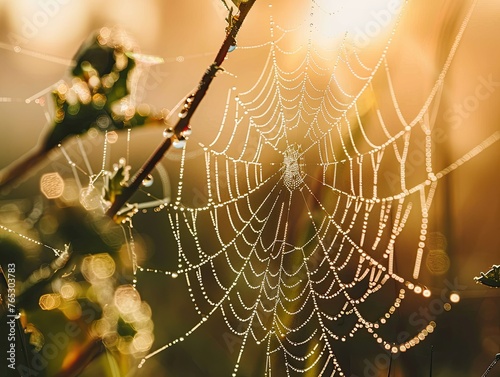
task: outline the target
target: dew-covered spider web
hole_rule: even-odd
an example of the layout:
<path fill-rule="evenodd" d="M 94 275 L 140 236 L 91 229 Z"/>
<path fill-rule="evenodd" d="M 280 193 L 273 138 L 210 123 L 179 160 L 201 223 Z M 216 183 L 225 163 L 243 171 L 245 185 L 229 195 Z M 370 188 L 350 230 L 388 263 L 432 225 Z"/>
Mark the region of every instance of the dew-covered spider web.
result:
<path fill-rule="evenodd" d="M 157 287 L 168 292 L 172 284 L 186 300 L 177 327 L 155 335 L 155 342 L 139 361 L 139 374 L 150 361 L 196 337 L 202 328 L 223 321 L 225 330 L 219 341 L 229 350 L 232 368 L 227 375 L 312 376 L 350 375 L 349 354 L 379 347 L 393 354 L 408 352 L 435 330 L 436 322 L 430 320 L 403 339 L 395 336 L 401 313 L 409 313 L 415 302 L 424 302 L 436 294 L 427 285 L 428 270 L 446 269 L 450 261 L 442 256 L 433 260 L 429 253 L 433 201 L 446 177 L 499 140 L 500 131 L 468 145 L 459 156 L 450 157 L 442 153 L 444 133 L 459 132 L 443 122 L 442 102 L 446 102 L 447 77 L 474 13 L 475 1 L 457 13 L 447 41 L 443 44 L 432 74 L 407 86 L 398 83 L 402 76 L 392 45 L 404 43 L 397 39 L 413 2 L 390 1 L 363 17 L 355 30 L 347 22 L 355 6 L 346 1 L 300 1 L 300 17 L 288 17 L 282 3 L 261 4 L 243 27 L 235 50 L 230 53 L 214 85 L 225 97 L 211 104 L 212 118 L 193 117 L 191 137 L 166 156 L 140 191 L 122 212 L 134 284 L 141 293 Z M 81 138 L 58 147 L 62 164 L 58 174 L 76 184 L 80 201 L 89 211 L 103 211 L 102 179 L 128 164 L 137 169 L 130 161 L 141 130 L 134 130 L 118 134 L 90 135 L 97 166 L 91 161 Z M 134 242 L 135 230 L 153 218 L 163 241 L 152 260 L 137 255 Z M 170 110 L 169 120 L 174 123 L 184 98 Z M 157 138 L 164 137 L 161 130 L 155 130 Z M 48 187 L 57 187 L 57 177 Z M 405 92 L 416 91 L 412 98 Z"/>

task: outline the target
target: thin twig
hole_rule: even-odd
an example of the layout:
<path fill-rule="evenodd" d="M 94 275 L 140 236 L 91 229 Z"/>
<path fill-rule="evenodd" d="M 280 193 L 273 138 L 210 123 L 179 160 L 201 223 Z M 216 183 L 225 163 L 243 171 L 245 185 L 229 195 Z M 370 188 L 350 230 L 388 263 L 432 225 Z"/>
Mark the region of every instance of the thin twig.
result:
<path fill-rule="evenodd" d="M 22 178 L 26 176 L 33 168 L 41 163 L 47 156 L 48 150 L 42 147 L 37 147 L 37 149 L 24 156 L 0 172 L 0 192 L 6 188 L 20 182 Z"/>

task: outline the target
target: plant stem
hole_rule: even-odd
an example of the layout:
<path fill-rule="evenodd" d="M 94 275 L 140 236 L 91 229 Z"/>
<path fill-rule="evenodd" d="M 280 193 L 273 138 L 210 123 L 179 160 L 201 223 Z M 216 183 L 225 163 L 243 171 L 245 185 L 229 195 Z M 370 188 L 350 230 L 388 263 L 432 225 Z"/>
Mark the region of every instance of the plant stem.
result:
<path fill-rule="evenodd" d="M 54 377 L 75 377 L 81 374 L 82 371 L 95 359 L 105 352 L 107 351 L 101 339 L 94 339 L 84 346 L 84 348 L 78 353 L 78 357 L 73 360 L 72 362 L 67 365 L 62 367 Z"/>
<path fill-rule="evenodd" d="M 48 151 L 42 147 L 38 147 L 4 169 L 0 173 L 0 193 L 5 190 L 17 183 L 20 183 L 21 178 L 25 176 L 36 166 L 47 157 Z"/>
<path fill-rule="evenodd" d="M 239 12 L 226 36 L 224 41 L 214 61 L 204 74 L 195 93 L 193 94 L 191 103 L 184 117 L 179 119 L 174 129 L 175 135 L 171 138 L 167 138 L 163 141 L 140 169 L 136 173 L 129 184 L 116 199 L 106 213 L 109 217 L 114 217 L 125 204 L 140 187 L 143 181 L 154 168 L 161 160 L 172 144 L 172 138 L 178 138 L 184 129 L 188 127 L 192 116 L 208 90 L 209 86 L 223 62 L 231 46 L 235 45 L 235 38 L 245 18 L 256 0 L 250 0 L 240 4 Z"/>

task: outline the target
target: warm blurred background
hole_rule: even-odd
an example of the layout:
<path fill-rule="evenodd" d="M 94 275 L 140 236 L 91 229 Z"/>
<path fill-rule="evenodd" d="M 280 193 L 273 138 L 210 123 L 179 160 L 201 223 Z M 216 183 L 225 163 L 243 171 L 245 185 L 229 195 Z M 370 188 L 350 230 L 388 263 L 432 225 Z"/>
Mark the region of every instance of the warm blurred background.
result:
<path fill-rule="evenodd" d="M 134 350 L 111 340 L 114 362 L 107 353 L 101 354 L 81 375 L 208 376 L 229 376 L 236 360 L 223 319 L 216 318 L 187 340 L 150 359 L 141 370 L 135 369 L 145 349 L 158 349 L 197 322 L 183 281 L 139 273 L 139 297 L 125 285 L 133 279 L 128 251 L 115 240 L 124 235 L 107 223 L 92 226 L 80 211 L 49 203 L 40 193 L 39 182 L 42 173 L 59 172 L 64 179 L 74 179 L 72 169 L 61 153 L 56 153 L 13 190 L 5 190 L 0 198 L 0 224 L 19 233 L 12 237 L 0 229 L 0 264 L 17 263 L 16 277 L 22 281 L 41 265 L 49 265 L 55 254 L 30 239 L 63 250 L 65 242 L 87 254 L 80 255 L 84 284 L 69 284 L 64 290 L 54 282 L 33 293 L 32 301 L 26 304 L 26 317 L 48 341 L 53 339 L 47 334 L 60 334 L 68 321 L 86 329 L 68 341 L 68 354 L 58 354 L 38 375 L 51 376 L 88 348 L 89 333 L 99 328 L 85 313 L 108 318 L 127 318 L 128 309 L 117 300 L 116 286 L 122 286 L 120 293 L 138 302 L 134 321 L 144 336 Z M 53 115 L 47 94 L 60 79 L 67 79 L 73 56 L 90 33 L 103 27 L 118 26 L 129 32 L 142 53 L 163 58 L 163 63 L 143 68 L 136 96 L 156 109 L 168 112 L 197 86 L 200 77 L 212 61 L 225 35 L 227 11 L 220 0 L 71 1 L 53 0 L 0 0 L 0 112 L 1 116 L 0 167 L 4 167 L 29 152 L 36 145 Z M 459 290 L 460 300 L 449 310 L 429 308 L 429 301 L 415 302 L 412 308 L 401 312 L 393 334 L 413 327 L 422 318 L 436 321 L 437 327 L 423 343 L 400 355 L 392 363 L 392 376 L 427 376 L 433 347 L 433 376 L 480 376 L 500 349 L 500 290 L 476 284 L 473 278 L 500 262 L 499 174 L 500 150 L 498 141 L 440 179 L 430 215 L 430 231 L 421 279 L 438 299 L 442 290 Z M 393 37 L 394 19 L 387 20 L 376 35 L 368 38 L 365 29 L 378 10 L 391 5 L 400 10 L 401 2 L 364 0 L 331 2 L 317 0 L 283 1 L 257 0 L 237 39 L 239 48 L 232 52 L 193 119 L 193 159 L 201 163 L 184 174 L 193 206 L 204 201 L 205 172 L 198 143 L 208 145 L 218 132 L 226 103 L 227 90 L 236 85 L 241 93 L 251 88 L 263 71 L 271 37 L 269 18 L 287 30 L 303 22 L 315 22 L 313 39 L 319 46 L 337 48 L 346 32 L 355 38 L 351 41 L 366 63 L 372 68 L 392 37 L 387 60 L 399 107 L 408 120 L 413 119 L 422 108 L 441 71 L 473 1 L 408 1 Z M 434 155 L 439 172 L 500 131 L 500 1 L 478 0 L 446 76 L 434 122 Z M 134 220 L 134 238 L 141 263 L 167 269 L 177 255 L 165 245 L 167 220 L 149 213 Z M 336 355 L 348 376 L 385 376 L 388 372 L 387 354 L 362 337 Z M 159 143 L 164 126 L 133 130 L 130 144 L 125 143 L 126 135 L 121 134 L 104 162 L 110 166 L 128 152 L 133 172 Z M 263 375 L 263 357 L 248 350 L 244 355 L 240 370 L 242 377 Z M 99 166 L 103 159 L 103 136 L 92 134 L 83 142 L 91 165 Z M 376 76 L 372 84 L 379 109 L 395 108 L 385 79 Z M 396 163 L 381 174 L 380 190 L 391 190 L 400 183 Z M 179 152 L 175 151 L 162 162 L 173 185 L 177 181 Z M 67 292 L 68 303 L 79 295 L 90 297 L 95 310 L 80 301 L 77 308 L 72 304 L 59 305 L 51 301 L 64 299 L 60 292 Z M 311 17 L 312 8 L 317 16 L 326 9 L 343 15 L 334 26 L 331 18 Z M 414 256 L 406 258 L 404 251 L 398 261 L 400 270 L 413 269 Z M 303 56 L 291 54 L 280 66 L 291 71 Z M 423 161 L 410 162 L 406 169 L 422 170 Z M 359 90 L 359 81 L 342 82 L 348 89 Z M 110 314 L 102 309 L 114 296 L 114 308 Z M 124 339 L 129 330 L 124 324 L 118 334 Z M 424 139 L 412 145 L 424 152 Z M 118 280 L 105 283 L 116 271 L 120 273 Z M 489 375 L 500 376 L 500 366 Z M 106 253 L 119 256 L 110 262 Z M 308 43 L 304 41 L 289 41 L 290 45 Z M 402 127 L 395 114 L 392 122 Z M 94 263 L 101 277 L 95 277 Z M 57 288 L 59 296 L 49 296 Z M 340 67 L 336 77 L 343 78 Z M 67 149 L 80 147 L 70 143 Z M 25 233 L 30 241 L 18 236 Z"/>

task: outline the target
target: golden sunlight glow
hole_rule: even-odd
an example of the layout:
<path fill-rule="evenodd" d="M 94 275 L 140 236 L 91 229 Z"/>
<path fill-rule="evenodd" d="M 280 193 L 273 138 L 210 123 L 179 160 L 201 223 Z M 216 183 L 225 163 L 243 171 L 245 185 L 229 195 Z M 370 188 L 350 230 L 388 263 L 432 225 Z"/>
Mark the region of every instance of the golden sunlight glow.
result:
<path fill-rule="evenodd" d="M 373 41 L 392 28 L 400 13 L 403 2 L 402 0 L 392 0 L 388 2 L 385 0 L 358 0 L 353 1 L 345 0 L 341 2 L 326 0 L 316 0 L 317 7 L 312 15 L 312 23 L 315 30 L 325 41 L 334 38 L 343 38 L 347 32 L 349 43 L 358 48 L 363 48 L 369 45 Z"/>
<path fill-rule="evenodd" d="M 117 142 L 118 140 L 118 133 L 115 131 L 111 131 L 106 133 L 106 141 L 111 144 L 113 144 Z"/>
<path fill-rule="evenodd" d="M 159 40 L 161 33 L 159 32 L 163 19 L 154 3 L 149 1 L 143 2 L 128 1 L 125 3 L 120 0 L 111 0 L 99 3 L 99 12 L 106 15 L 110 22 L 119 27 L 123 25 L 123 20 L 134 19 L 135 22 L 127 24 L 127 31 L 133 36 L 142 36 L 140 43 L 141 48 L 147 48 Z M 143 26 L 147 24 L 147 28 Z"/>
<path fill-rule="evenodd" d="M 63 180 L 59 173 L 48 173 L 41 176 L 40 183 L 40 189 L 47 199 L 52 199 L 59 198 L 63 193 L 65 185 Z"/>
<path fill-rule="evenodd" d="M 82 273 L 87 281 L 92 282 L 99 280 L 105 279 L 112 276 L 115 270 L 115 265 L 114 261 L 110 255 L 105 253 L 85 257 L 82 263 Z"/>
<path fill-rule="evenodd" d="M 140 352 L 144 352 L 149 350 L 151 347 L 153 343 L 154 338 L 152 333 L 147 331 L 138 331 L 140 332 L 136 333 L 133 339 L 133 344 L 136 350 Z"/>
<path fill-rule="evenodd" d="M 450 301 L 453 303 L 458 303 L 460 300 L 460 295 L 456 292 L 452 292 L 450 295 Z"/>
<path fill-rule="evenodd" d="M 426 260 L 426 266 L 429 272 L 435 275 L 441 275 L 445 273 L 449 270 L 450 264 L 450 260 L 445 250 L 439 249 L 431 249 L 428 254 Z"/>
<path fill-rule="evenodd" d="M 42 1 L 19 0 L 6 2 L 6 12 L 8 17 L 8 21 L 11 25 L 12 31 L 9 35 L 9 43 L 18 46 L 24 46 L 29 44 L 35 42 L 40 50 L 49 49 L 56 51 L 75 44 L 87 27 L 87 23 L 90 17 L 89 8 L 86 3 L 75 1 Z M 57 45 L 53 44 L 57 39 Z"/>
<path fill-rule="evenodd" d="M 125 285 L 117 288 L 114 299 L 115 304 L 119 311 L 123 313 L 130 313 L 137 310 L 140 306 L 141 302 L 141 299 L 138 292 L 133 286 L 129 285 Z"/>
<path fill-rule="evenodd" d="M 75 298 L 77 294 L 77 290 L 78 284 L 76 283 L 66 283 L 61 286 L 61 287 L 59 291 L 63 299 L 67 300 L 71 300 Z"/>
<path fill-rule="evenodd" d="M 49 294 L 45 294 L 40 297 L 39 301 L 39 305 L 42 310 L 52 310 L 58 307 L 61 303 L 61 298 L 59 294 L 56 294 L 53 293 Z"/>

